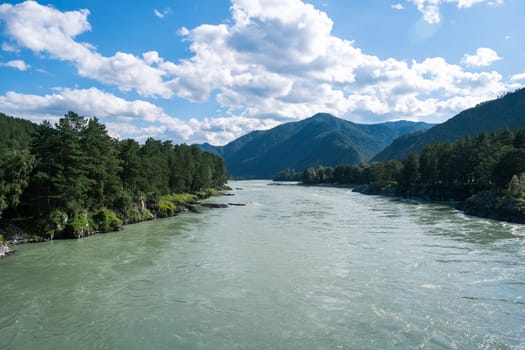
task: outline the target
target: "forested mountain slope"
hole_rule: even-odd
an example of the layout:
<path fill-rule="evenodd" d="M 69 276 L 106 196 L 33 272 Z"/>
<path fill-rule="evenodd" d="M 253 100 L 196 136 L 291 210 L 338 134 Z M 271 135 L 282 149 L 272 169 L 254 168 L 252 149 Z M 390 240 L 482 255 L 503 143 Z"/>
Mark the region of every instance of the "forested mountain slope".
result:
<path fill-rule="evenodd" d="M 467 109 L 445 122 L 437 125 L 423 132 L 402 136 L 397 139 L 390 145 L 373 158 L 374 161 L 382 161 L 403 158 L 414 152 L 420 152 L 426 145 L 446 141 L 455 141 L 461 137 L 477 135 L 482 132 L 491 132 L 502 128 L 515 129 L 525 127 L 525 88 L 507 94 L 500 98 L 482 103 L 473 108 Z"/>
<path fill-rule="evenodd" d="M 224 158 L 230 176 L 252 178 L 270 178 L 282 169 L 291 168 L 301 171 L 308 167 L 321 165 L 332 166 L 343 163 L 354 164 L 367 161 L 401 135 L 429 128 L 431 124 L 402 121 L 377 124 L 359 124 L 337 118 L 329 114 L 319 113 L 310 118 L 296 122 L 286 123 L 269 130 L 252 132 L 237 139 L 222 147 L 215 147 L 208 144 L 200 145 L 201 149 L 219 154 Z"/>
<path fill-rule="evenodd" d="M 39 126 L 27 120 L 11 117 L 0 112 L 0 150 L 8 148 L 11 149 L 27 149 L 29 146 L 32 138 Z"/>

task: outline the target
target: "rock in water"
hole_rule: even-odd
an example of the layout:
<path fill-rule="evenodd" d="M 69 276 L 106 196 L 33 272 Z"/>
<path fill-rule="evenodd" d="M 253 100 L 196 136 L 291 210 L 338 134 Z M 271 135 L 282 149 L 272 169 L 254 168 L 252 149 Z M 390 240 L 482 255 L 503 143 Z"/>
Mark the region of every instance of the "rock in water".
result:
<path fill-rule="evenodd" d="M 201 206 L 209 208 L 226 208 L 229 206 L 225 204 L 211 203 L 201 203 Z"/>
<path fill-rule="evenodd" d="M 0 242 L 0 258 L 5 256 L 13 252 L 14 250 L 10 247 Z"/>

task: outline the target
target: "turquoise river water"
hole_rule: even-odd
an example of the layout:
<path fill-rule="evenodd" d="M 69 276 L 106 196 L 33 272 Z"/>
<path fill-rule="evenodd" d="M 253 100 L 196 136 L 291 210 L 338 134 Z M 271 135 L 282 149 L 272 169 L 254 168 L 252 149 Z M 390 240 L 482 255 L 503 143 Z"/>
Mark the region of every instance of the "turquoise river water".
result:
<path fill-rule="evenodd" d="M 213 197 L 212 202 L 247 204 L 223 209 L 206 209 L 200 214 L 189 214 L 128 226 L 123 231 L 84 239 L 19 246 L 15 254 L 0 260 L 0 349 L 525 349 L 525 226 L 509 224 L 466 216 L 446 205 L 421 203 L 352 193 L 349 189 L 269 185 L 264 181 L 231 182 L 234 197 Z"/>

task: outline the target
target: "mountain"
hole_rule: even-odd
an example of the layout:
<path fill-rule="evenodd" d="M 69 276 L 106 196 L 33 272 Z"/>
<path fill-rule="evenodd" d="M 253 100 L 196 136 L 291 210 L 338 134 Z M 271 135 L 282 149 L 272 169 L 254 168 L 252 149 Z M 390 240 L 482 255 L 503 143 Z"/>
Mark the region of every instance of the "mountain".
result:
<path fill-rule="evenodd" d="M 462 137 L 479 134 L 483 132 L 490 132 L 504 128 L 514 129 L 519 128 L 525 128 L 525 88 L 507 94 L 500 98 L 482 103 L 473 108 L 468 109 L 458 114 L 444 123 L 435 126 L 425 131 L 402 136 L 397 139 L 390 145 L 373 158 L 373 161 L 384 161 L 392 159 L 397 159 L 406 157 L 412 153 L 421 151 L 426 145 L 439 142 L 454 141 Z"/>
<path fill-rule="evenodd" d="M 229 175 L 234 177 L 257 178 L 270 178 L 278 172 L 286 168 L 293 168 L 300 171 L 312 166 L 334 166 L 338 164 L 354 164 L 367 161 L 401 135 L 417 131 L 429 129 L 430 124 L 404 121 L 390 122 L 379 124 L 358 124 L 343 120 L 326 113 L 319 113 L 310 118 L 296 122 L 285 123 L 269 130 L 251 132 L 235 140 L 224 146 L 217 147 L 206 144 L 200 145 L 201 149 L 221 155 L 226 163 Z"/>
<path fill-rule="evenodd" d="M 31 138 L 39 126 L 27 120 L 11 117 L 0 112 L 0 149 L 5 148 L 25 149 L 30 146 Z"/>

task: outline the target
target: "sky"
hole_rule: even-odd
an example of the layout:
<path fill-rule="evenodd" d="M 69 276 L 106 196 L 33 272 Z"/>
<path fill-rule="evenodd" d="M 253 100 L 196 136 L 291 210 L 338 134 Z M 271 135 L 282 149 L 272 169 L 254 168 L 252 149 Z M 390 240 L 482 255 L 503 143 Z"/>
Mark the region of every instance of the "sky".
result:
<path fill-rule="evenodd" d="M 525 86 L 525 20 L 525 1 L 521 0 L 232 0 L 136 0 L 39 0 L 0 2 L 0 112 L 39 123 L 44 120 L 56 121 L 69 111 L 100 119 L 113 137 L 143 140 L 149 137 L 177 142 L 224 144 L 251 131 L 271 128 L 285 122 L 302 120 L 322 111 L 358 123 L 375 123 L 393 120 L 443 122 L 461 111 Z"/>

